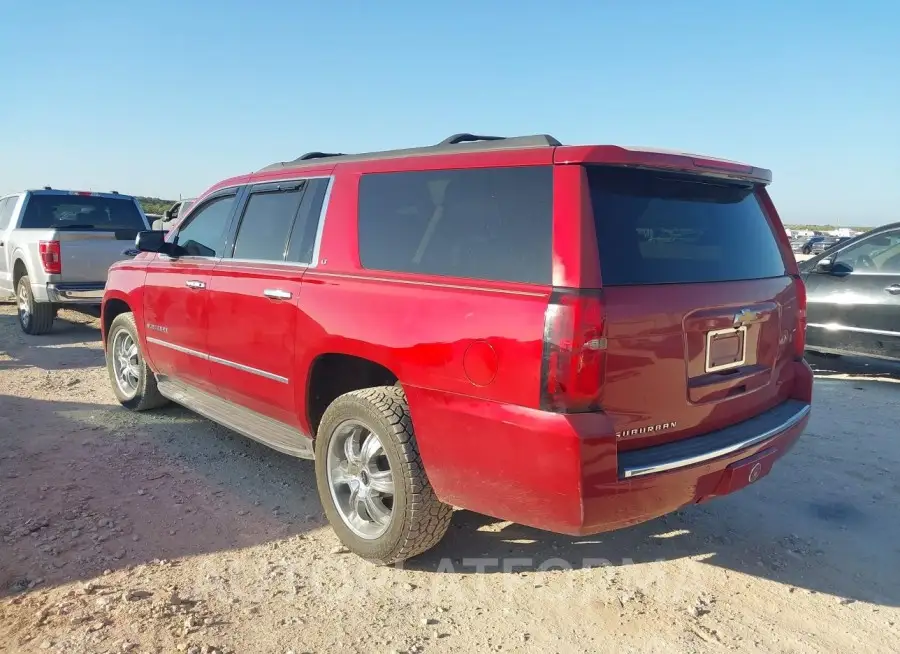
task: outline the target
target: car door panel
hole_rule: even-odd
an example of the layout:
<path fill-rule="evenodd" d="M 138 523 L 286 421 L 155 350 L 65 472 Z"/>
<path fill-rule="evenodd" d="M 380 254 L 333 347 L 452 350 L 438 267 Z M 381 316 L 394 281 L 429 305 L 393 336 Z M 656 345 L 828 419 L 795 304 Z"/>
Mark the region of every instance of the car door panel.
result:
<path fill-rule="evenodd" d="M 249 188 L 237 224 L 232 252 L 215 267 L 210 281 L 209 306 L 209 346 L 211 371 L 222 397 L 291 426 L 300 427 L 300 409 L 297 398 L 302 394 L 294 363 L 302 276 L 311 261 L 311 251 L 327 179 L 315 178 L 253 185 Z M 303 260 L 293 252 L 306 254 Z"/>
<path fill-rule="evenodd" d="M 900 263 L 900 259 L 891 256 L 895 250 L 900 251 L 900 233 L 889 232 L 874 235 L 869 239 L 864 239 L 826 258 L 831 265 L 831 270 L 812 270 L 806 277 L 808 301 L 808 330 L 807 343 L 811 349 L 822 349 L 882 357 L 900 357 Z M 884 248 L 879 246 L 880 241 L 871 239 L 887 239 Z"/>
<path fill-rule="evenodd" d="M 159 254 L 148 265 L 144 288 L 144 316 L 147 347 L 146 357 L 157 373 L 192 385 L 205 391 L 215 392 L 216 388 L 210 379 L 209 359 L 207 345 L 209 297 L 208 290 L 211 274 L 225 249 L 239 189 L 235 188 L 215 193 L 205 200 L 171 239 L 183 249 L 176 258 Z"/>
<path fill-rule="evenodd" d="M 218 263 L 211 275 L 209 289 L 209 315 L 208 347 L 210 358 L 210 372 L 222 397 L 262 414 L 293 426 L 299 425 L 295 403 L 294 346 L 301 281 L 304 268 L 285 264 L 234 262 L 225 259 Z"/>
<path fill-rule="evenodd" d="M 11 200 L 3 197 L 0 201 L 0 292 L 6 293 L 7 292 L 12 293 L 13 291 L 9 266 L 9 254 L 6 248 L 6 238 L 5 234 L 7 225 L 9 221 L 11 213 Z M 10 215 L 6 214 L 8 209 Z"/>
<path fill-rule="evenodd" d="M 191 258 L 173 260 L 160 255 L 148 265 L 144 288 L 144 326 L 147 339 L 147 357 L 156 373 L 187 382 L 205 390 L 214 390 L 209 381 L 208 361 L 206 356 L 207 302 L 206 286 L 215 263 L 215 259 Z"/>

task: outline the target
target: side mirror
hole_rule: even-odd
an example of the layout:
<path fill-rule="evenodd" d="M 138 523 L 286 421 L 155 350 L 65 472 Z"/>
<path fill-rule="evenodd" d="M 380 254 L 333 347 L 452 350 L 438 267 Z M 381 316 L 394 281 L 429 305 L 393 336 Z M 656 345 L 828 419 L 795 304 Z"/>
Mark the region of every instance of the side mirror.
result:
<path fill-rule="evenodd" d="M 825 258 L 817 262 L 815 269 L 816 273 L 830 273 L 832 270 L 834 264 L 833 259 L 829 258 Z"/>
<path fill-rule="evenodd" d="M 836 276 L 843 276 L 851 274 L 854 270 L 852 266 L 842 261 L 835 262 L 832 258 L 825 258 L 817 262 L 815 269 L 816 273 L 828 274 Z"/>
<path fill-rule="evenodd" d="M 167 242 L 165 239 L 167 232 L 158 230 L 152 231 L 143 231 L 139 232 L 135 240 L 135 245 L 136 249 L 142 252 L 149 252 L 165 254 L 169 256 L 178 256 L 178 250 L 180 249 L 176 244 Z"/>

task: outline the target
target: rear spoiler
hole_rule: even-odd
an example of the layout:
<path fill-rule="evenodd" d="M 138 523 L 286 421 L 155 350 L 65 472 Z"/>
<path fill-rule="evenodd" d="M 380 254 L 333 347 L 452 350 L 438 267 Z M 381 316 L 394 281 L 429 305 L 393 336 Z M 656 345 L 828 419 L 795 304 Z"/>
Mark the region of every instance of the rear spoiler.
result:
<path fill-rule="evenodd" d="M 682 172 L 746 181 L 766 185 L 772 183 L 772 174 L 770 170 L 732 161 L 682 152 L 647 148 L 601 145 L 603 146 L 565 146 L 557 147 L 554 152 L 554 164 L 589 164 L 623 166 Z"/>

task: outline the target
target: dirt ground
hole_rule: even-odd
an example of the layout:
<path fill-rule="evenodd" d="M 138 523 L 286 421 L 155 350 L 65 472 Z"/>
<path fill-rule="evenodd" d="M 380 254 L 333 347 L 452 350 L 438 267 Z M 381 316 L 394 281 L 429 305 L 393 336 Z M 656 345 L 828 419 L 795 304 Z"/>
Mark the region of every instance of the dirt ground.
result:
<path fill-rule="evenodd" d="M 819 360 L 814 416 L 805 437 L 769 477 L 740 493 L 630 529 L 588 538 L 562 537 L 457 510 L 447 538 L 435 550 L 398 568 L 376 568 L 343 551 L 325 522 L 315 491 L 312 465 L 271 451 L 177 407 L 137 416 L 117 406 L 105 372 L 96 319 L 65 311 L 48 337 L 26 337 L 18 330 L 12 304 L 0 308 L 0 652 L 213 652 L 298 654 L 308 652 L 718 652 L 725 650 L 787 652 L 897 652 L 900 641 L 900 440 L 900 368 Z"/>

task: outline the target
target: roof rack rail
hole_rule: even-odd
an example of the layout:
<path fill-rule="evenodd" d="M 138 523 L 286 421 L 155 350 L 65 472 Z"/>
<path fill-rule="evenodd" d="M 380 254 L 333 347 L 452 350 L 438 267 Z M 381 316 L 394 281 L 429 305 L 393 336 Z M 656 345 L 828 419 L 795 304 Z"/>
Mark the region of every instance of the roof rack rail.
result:
<path fill-rule="evenodd" d="M 482 135 L 477 135 L 469 133 L 458 133 L 450 136 L 439 143 L 440 146 L 449 145 L 454 145 L 466 142 L 489 141 L 506 140 L 507 137 Z"/>
<path fill-rule="evenodd" d="M 377 160 L 413 156 L 435 155 L 521 148 L 552 147 L 562 146 L 561 142 L 547 134 L 511 137 L 479 135 L 468 133 L 453 134 L 436 145 L 420 147 L 355 154 L 309 152 L 294 160 L 274 163 L 258 170 L 260 172 L 317 164 L 319 160 L 338 158 L 343 162 Z"/>
<path fill-rule="evenodd" d="M 306 153 L 297 159 L 295 161 L 303 161 L 322 158 L 345 156 L 344 153 L 328 153 L 315 151 Z"/>

